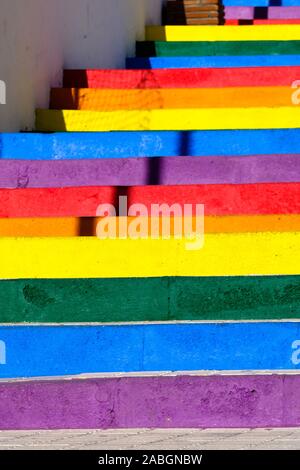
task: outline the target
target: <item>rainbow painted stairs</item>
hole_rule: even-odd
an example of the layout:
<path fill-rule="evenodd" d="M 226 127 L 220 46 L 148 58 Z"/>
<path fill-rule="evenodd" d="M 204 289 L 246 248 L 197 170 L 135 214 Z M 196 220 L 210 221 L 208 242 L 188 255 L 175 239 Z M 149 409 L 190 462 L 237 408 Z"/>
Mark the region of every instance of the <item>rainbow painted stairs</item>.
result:
<path fill-rule="evenodd" d="M 51 110 L 37 110 L 36 133 L 1 134 L 0 277 L 1 320 L 0 333 L 0 429 L 133 428 L 300 427 L 300 113 L 297 82 L 300 78 L 300 25 L 249 25 L 147 27 L 145 42 L 137 43 L 137 57 L 127 59 L 127 70 L 65 70 L 64 88 L 51 90 Z M 165 214 L 171 204 L 205 204 L 205 239 L 203 249 L 187 250 L 187 238 L 96 238 L 97 208 L 102 204 L 116 205 L 126 195 L 129 208 L 136 204 L 164 204 Z M 127 221 L 116 211 L 116 226 Z M 284 0 L 284 6 L 296 3 Z"/>

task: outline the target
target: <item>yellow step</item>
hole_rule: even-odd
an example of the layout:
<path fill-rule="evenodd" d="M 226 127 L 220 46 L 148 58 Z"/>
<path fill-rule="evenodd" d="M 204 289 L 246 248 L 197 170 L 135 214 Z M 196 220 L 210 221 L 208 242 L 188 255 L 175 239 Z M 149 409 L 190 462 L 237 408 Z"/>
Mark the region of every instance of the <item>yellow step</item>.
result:
<path fill-rule="evenodd" d="M 208 26 L 150 26 L 146 27 L 146 41 L 167 41 L 171 42 L 202 41 L 281 41 L 300 40 L 300 25 L 251 25 L 241 27 L 237 25 L 229 26 L 210 25 Z"/>
<path fill-rule="evenodd" d="M 105 278 L 128 277 L 183 276 L 216 276 L 300 274 L 300 232 L 279 233 L 262 233 L 210 234 L 205 236 L 204 246 L 201 250 L 195 241 L 192 245 L 191 240 L 183 239 L 158 240 L 152 239 L 113 239 L 101 240 L 97 238 L 0 238 L 1 263 L 0 268 L 0 278 L 5 279 L 32 278 Z"/>
<path fill-rule="evenodd" d="M 82 132 L 86 131 L 149 130 L 196 130 L 243 129 L 300 128 L 300 108 L 296 106 L 288 107 L 230 108 L 176 109 L 158 109 L 152 110 L 110 111 L 104 112 L 98 111 L 58 110 L 37 110 L 36 125 L 37 130 L 46 132 L 57 131 L 73 131 Z"/>

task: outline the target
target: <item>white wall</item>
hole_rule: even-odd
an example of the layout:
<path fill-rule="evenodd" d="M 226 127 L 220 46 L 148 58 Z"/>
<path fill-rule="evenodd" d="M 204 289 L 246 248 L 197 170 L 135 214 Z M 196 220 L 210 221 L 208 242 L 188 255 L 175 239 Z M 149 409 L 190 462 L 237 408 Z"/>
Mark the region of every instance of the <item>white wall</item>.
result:
<path fill-rule="evenodd" d="M 144 39 L 144 24 L 159 24 L 161 11 L 162 0 L 0 0 L 0 79 L 6 83 L 6 105 L 0 105 L 0 132 L 32 129 L 34 124 L 34 107 L 48 107 L 49 92 L 50 86 L 61 86 L 62 68 L 119 68 L 124 66 L 124 56 L 134 54 L 134 44 L 136 39 Z"/>

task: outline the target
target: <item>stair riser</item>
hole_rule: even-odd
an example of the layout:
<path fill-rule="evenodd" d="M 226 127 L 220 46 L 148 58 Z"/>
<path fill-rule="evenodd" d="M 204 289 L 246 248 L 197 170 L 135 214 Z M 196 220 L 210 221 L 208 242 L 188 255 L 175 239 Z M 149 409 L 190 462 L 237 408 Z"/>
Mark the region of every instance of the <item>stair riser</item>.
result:
<path fill-rule="evenodd" d="M 300 163 L 300 154 L 291 155 L 265 155 L 242 157 L 219 156 L 215 157 L 175 157 L 128 159 L 116 159 L 49 161 L 34 162 L 16 161 L 0 161 L 1 183 L 1 188 L 51 188 L 97 186 L 119 186 L 127 187 L 149 185 L 186 185 L 211 184 L 291 183 L 299 181 Z"/>
<path fill-rule="evenodd" d="M 22 323 L 26 322 L 37 323 L 100 322 L 123 322 L 205 320 L 266 320 L 297 319 L 300 306 L 300 276 L 247 276 L 243 277 L 198 277 L 99 279 L 66 279 L 62 280 L 32 279 L 0 282 L 0 296 L 2 308 L 0 318 L 0 323 Z M 5 308 L 9 304 L 9 310 Z"/>
<path fill-rule="evenodd" d="M 217 19 L 219 16 L 219 5 L 207 5 L 209 6 L 202 7 L 194 11 L 188 12 L 183 13 L 179 11 L 170 11 L 166 13 L 165 17 L 166 25 L 173 24 L 172 21 L 177 20 L 181 25 L 188 24 L 188 20 L 195 20 L 195 21 L 210 17 L 210 15 L 215 16 Z M 171 23 L 168 22 L 171 21 Z"/>
<path fill-rule="evenodd" d="M 146 41 L 189 42 L 224 41 L 279 41 L 283 39 L 287 41 L 300 40 L 300 28 L 296 25 L 280 25 L 278 26 L 265 26 L 253 29 L 249 26 L 242 29 L 235 26 L 227 27 L 223 26 L 215 27 L 205 26 L 201 27 L 197 26 L 192 26 L 188 28 L 185 26 L 150 26 L 146 27 Z"/>
<path fill-rule="evenodd" d="M 255 233 L 244 233 L 206 234 L 204 238 L 198 235 L 191 237 L 190 230 L 186 238 L 184 233 L 178 233 L 176 238 L 160 239 L 148 236 L 148 225 L 145 231 L 146 236 L 142 239 L 136 236 L 137 231 L 133 225 L 133 236 L 127 237 L 127 226 L 124 230 L 124 238 L 117 238 L 117 233 L 111 238 L 78 237 L 74 238 L 1 238 L 0 243 L 2 262 L 0 268 L 0 278 L 6 279 L 47 278 L 51 279 L 80 278 L 94 278 L 190 276 L 292 275 L 299 275 L 299 250 L 300 232 L 276 233 L 265 232 Z M 202 218 L 198 216 L 198 227 L 202 222 Z"/>
<path fill-rule="evenodd" d="M 73 87 L 80 88 L 130 89 L 184 88 L 186 89 L 204 87 L 272 86 L 289 86 L 300 77 L 300 67 L 292 66 L 290 67 L 261 67 L 214 69 L 202 68 L 204 69 L 196 69 L 148 70 L 114 70 L 110 71 L 102 70 L 64 70 L 64 87 L 69 88 Z"/>
<path fill-rule="evenodd" d="M 26 218 L 0 219 L 0 236 L 3 237 L 75 237 L 96 237 L 98 223 L 101 223 L 101 218 L 94 217 L 88 218 Z M 216 233 L 242 233 L 265 232 L 300 232 L 300 215 L 278 215 L 246 216 L 229 216 L 221 217 L 207 216 L 204 218 L 205 230 L 205 234 Z M 158 230 L 159 237 L 163 237 L 163 224 L 168 224 L 170 228 L 170 236 L 176 235 L 176 223 L 174 217 L 166 218 L 163 217 L 155 218 L 155 222 L 151 217 L 146 218 L 148 225 L 148 236 L 151 237 L 151 224 L 156 223 L 160 224 Z M 117 217 L 112 218 L 117 228 L 117 237 L 122 224 L 127 223 L 128 228 L 136 221 L 136 217 L 129 217 L 125 221 L 123 217 Z M 194 217 L 191 223 L 194 230 L 197 226 L 197 222 Z M 183 231 L 185 221 L 184 217 L 179 221 Z M 130 230 L 127 230 L 127 236 L 130 237 Z"/>
<path fill-rule="evenodd" d="M 289 106 L 293 104 L 293 97 L 298 98 L 299 93 L 290 86 L 286 87 L 236 87 L 222 88 L 185 89 L 123 90 L 101 90 L 79 89 L 62 89 L 60 88 L 52 89 L 50 105 L 50 109 L 97 110 L 102 111 L 144 109 L 208 108 L 213 107 L 222 108 L 272 106 L 276 107 L 283 106 Z"/>
<path fill-rule="evenodd" d="M 139 58 L 128 58 L 126 61 L 126 65 L 127 69 L 165 69 L 220 68 L 234 67 L 239 68 L 260 67 L 263 62 L 265 67 L 284 66 L 299 66 L 300 62 L 300 55 L 259 55 L 245 56 L 241 55 L 239 56 L 210 56 L 188 57 L 161 57 Z"/>
<path fill-rule="evenodd" d="M 36 127 L 39 132 L 79 132 L 84 131 L 88 132 L 113 131 L 140 131 L 144 130 L 163 131 L 183 130 L 187 131 L 198 130 L 268 129 L 300 127 L 300 107 L 291 105 L 287 107 L 274 108 L 270 107 L 250 108 L 215 108 L 193 109 L 171 109 L 120 111 L 101 112 L 95 111 L 78 111 L 68 110 L 64 111 L 46 110 L 37 110 L 36 117 Z"/>
<path fill-rule="evenodd" d="M 113 159 L 141 157 L 169 157 L 188 156 L 198 157 L 228 156 L 226 157 L 281 154 L 300 154 L 300 129 L 291 128 L 290 129 L 206 131 L 174 132 L 151 132 L 147 131 L 131 132 L 120 132 L 80 133 L 72 134 L 68 133 L 46 134 L 1 134 L 2 149 L 1 157 L 4 165 L 6 160 L 54 160 L 57 164 L 60 160 Z M 10 162 L 12 168 L 22 162 Z"/>
<path fill-rule="evenodd" d="M 155 371 L 234 370 L 297 370 L 300 353 L 299 341 L 299 322 L 255 322 L 253 323 L 201 323 L 95 326 L 22 326 L 0 327 L 1 347 L 1 378 L 12 378 L 52 376 L 63 376 L 90 373 L 109 373 Z M 7 362 L 3 353 L 5 343 Z"/>
<path fill-rule="evenodd" d="M 220 22 L 218 13 L 216 16 L 214 12 L 210 15 L 206 15 L 194 18 L 187 18 L 189 19 L 183 21 L 180 17 L 171 17 L 171 16 L 166 18 L 166 24 L 176 25 L 180 25 L 184 24 L 189 25 L 219 25 Z"/>
<path fill-rule="evenodd" d="M 207 15 L 207 13 L 213 13 L 215 12 L 218 16 L 219 12 L 219 6 L 217 5 L 206 5 L 204 6 L 198 7 L 194 9 L 188 10 L 187 10 L 183 13 L 182 11 L 178 10 L 170 10 L 166 13 L 167 18 L 190 19 L 194 19 L 206 17 L 202 15 Z"/>
<path fill-rule="evenodd" d="M 227 42 L 223 41 L 211 42 L 167 42 L 138 42 L 136 48 L 136 53 L 137 57 L 186 57 L 209 56 L 245 56 L 278 55 L 300 55 L 300 41 L 253 41 L 231 41 Z"/>
<path fill-rule="evenodd" d="M 220 428 L 287 427 L 300 425 L 299 396 L 300 377 L 285 375 L 265 375 L 258 376 L 248 375 L 246 376 L 225 376 L 203 377 L 184 376 L 172 377 L 154 377 L 81 380 L 0 384 L 1 401 L 0 406 L 1 420 L 0 429 L 84 429 L 137 428 Z"/>
<path fill-rule="evenodd" d="M 97 209 L 100 204 L 118 204 L 118 196 L 123 195 L 129 195 L 129 204 L 142 203 L 150 210 L 153 203 L 165 204 L 170 205 L 177 204 L 196 204 L 200 202 L 205 205 L 205 214 L 222 216 L 226 215 L 295 214 L 300 214 L 300 183 L 278 183 L 276 184 L 225 185 L 183 186 L 147 186 L 127 188 L 105 187 L 83 187 L 59 188 L 0 190 L 2 204 L 0 208 L 0 217 L 95 217 Z"/>

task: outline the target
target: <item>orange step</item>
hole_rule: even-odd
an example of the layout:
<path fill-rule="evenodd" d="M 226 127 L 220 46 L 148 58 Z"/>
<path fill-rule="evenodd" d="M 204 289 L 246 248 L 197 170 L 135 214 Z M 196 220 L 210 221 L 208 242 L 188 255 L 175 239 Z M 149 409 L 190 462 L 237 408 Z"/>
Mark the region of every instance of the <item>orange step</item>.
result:
<path fill-rule="evenodd" d="M 205 108 L 250 107 L 291 106 L 295 90 L 290 87 L 281 87 L 239 87 L 217 88 L 181 89 L 115 89 L 96 89 L 54 88 L 51 92 L 51 109 L 82 110 L 98 110 L 104 111 L 138 109 L 167 109 L 190 108 Z"/>
<path fill-rule="evenodd" d="M 96 236 L 97 232 L 97 225 L 101 219 L 96 217 L 77 218 L 75 217 L 60 217 L 56 218 L 0 218 L 0 237 L 65 237 L 88 236 Z M 229 233 L 274 232 L 296 232 L 300 231 L 300 215 L 296 214 L 284 214 L 282 215 L 249 215 L 227 216 L 213 217 L 215 216 L 206 216 L 204 220 L 204 233 Z M 175 229 L 174 218 L 172 217 L 170 221 L 170 235 L 173 236 Z M 161 236 L 163 227 L 162 222 L 162 217 L 159 220 L 159 233 Z M 121 220 L 118 216 L 115 221 L 117 228 Z M 134 219 L 133 217 L 128 217 L 128 227 Z M 192 230 L 196 229 L 196 221 L 191 224 Z M 147 226 L 151 227 L 150 220 Z M 181 225 L 184 223 L 182 218 Z"/>

